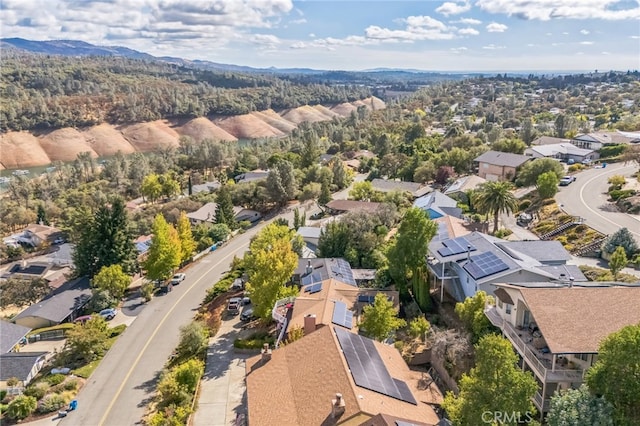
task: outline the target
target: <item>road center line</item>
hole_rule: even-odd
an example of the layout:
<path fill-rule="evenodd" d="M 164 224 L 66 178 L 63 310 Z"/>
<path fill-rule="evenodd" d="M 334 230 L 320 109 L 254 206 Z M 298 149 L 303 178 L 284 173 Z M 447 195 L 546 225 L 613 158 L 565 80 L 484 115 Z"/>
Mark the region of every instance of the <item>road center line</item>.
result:
<path fill-rule="evenodd" d="M 214 269 L 222 263 L 228 258 L 236 253 L 236 251 L 232 251 L 222 258 L 203 273 L 201 277 L 196 280 L 174 304 L 168 312 L 167 312 L 154 330 L 135 360 L 108 406 L 99 423 L 100 426 L 102 426 L 106 420 L 116 401 L 119 397 L 134 370 L 137 366 L 146 350 L 159 331 L 162 327 L 164 323 L 176 307 L 189 292 L 204 278 Z"/>

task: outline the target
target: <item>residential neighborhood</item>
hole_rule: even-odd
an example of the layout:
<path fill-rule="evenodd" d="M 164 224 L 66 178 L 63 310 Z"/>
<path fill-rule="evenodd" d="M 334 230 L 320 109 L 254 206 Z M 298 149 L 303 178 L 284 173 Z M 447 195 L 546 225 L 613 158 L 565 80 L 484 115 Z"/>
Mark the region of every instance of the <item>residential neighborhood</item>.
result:
<path fill-rule="evenodd" d="M 640 76 L 637 70 L 573 72 L 433 72 L 388 68 L 363 71 L 257 68 L 143 53 L 117 47 L 108 49 L 74 40 L 3 39 L 0 140 L 0 423 L 33 425 L 349 426 L 540 425 L 640 425 Z M 452 17 L 474 8 L 498 15 L 485 1 L 426 4 L 451 21 L 446 24 L 424 15 L 396 19 L 407 28 L 393 31 L 372 25 L 361 35 L 341 39 L 312 35 L 291 50 L 376 46 L 392 50 L 402 44 L 474 38 L 483 26 L 490 37 L 509 30 L 500 24 Z M 301 1 L 297 23 L 276 20 L 287 1 L 267 12 L 249 2 L 236 3 L 248 26 L 258 11 L 266 16 L 263 34 L 236 33 L 238 41 L 263 45 L 265 56 L 285 42 L 267 32 L 288 25 L 308 26 Z M 162 31 L 177 32 L 199 6 L 163 5 L 182 19 Z M 509 3 L 503 14 L 545 22 L 556 16 L 533 17 Z M 506 43 L 481 49 L 481 54 L 507 49 Z M 230 10 L 214 7 L 223 24 Z"/>

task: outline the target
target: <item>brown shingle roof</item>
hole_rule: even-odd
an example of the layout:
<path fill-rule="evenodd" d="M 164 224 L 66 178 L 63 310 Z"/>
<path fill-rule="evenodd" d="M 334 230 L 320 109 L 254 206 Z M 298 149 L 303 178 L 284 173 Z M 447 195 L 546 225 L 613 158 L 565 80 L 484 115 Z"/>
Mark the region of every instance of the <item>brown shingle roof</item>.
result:
<path fill-rule="evenodd" d="M 299 340 L 273 352 L 271 360 L 263 363 L 260 356 L 248 359 L 246 364 L 247 374 L 246 380 L 249 424 L 263 426 L 334 425 L 349 419 L 360 418 L 361 422 L 382 412 L 430 423 L 437 423 L 438 418 L 432 408 L 425 401 L 431 399 L 432 394 L 418 389 L 418 383 L 421 373 L 410 371 L 396 348 L 374 342 L 391 376 L 405 381 L 418 401 L 417 406 L 356 386 L 352 378 L 332 327 L 325 326 Z M 345 412 L 338 420 L 331 417 L 331 401 L 337 393 L 341 393 L 345 402 Z"/>
<path fill-rule="evenodd" d="M 518 288 L 524 299 L 551 352 L 556 353 L 597 353 L 600 342 L 606 337 L 626 326 L 640 322 L 640 287 L 575 287 L 569 288 Z"/>
<path fill-rule="evenodd" d="M 382 203 L 361 201 L 347 200 L 331 200 L 326 206 L 332 210 L 339 211 L 364 211 L 373 212 L 377 211 L 380 207 Z"/>

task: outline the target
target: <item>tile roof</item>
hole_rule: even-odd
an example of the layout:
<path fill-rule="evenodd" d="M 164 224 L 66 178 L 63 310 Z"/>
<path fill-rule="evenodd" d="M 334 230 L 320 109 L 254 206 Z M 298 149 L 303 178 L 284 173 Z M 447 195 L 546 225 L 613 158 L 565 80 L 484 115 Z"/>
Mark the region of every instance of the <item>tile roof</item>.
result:
<path fill-rule="evenodd" d="M 527 156 L 517 154 L 495 151 L 489 151 L 484 153 L 478 157 L 474 159 L 474 161 L 484 163 L 500 166 L 514 167 L 518 167 L 525 163 L 532 158 Z"/>
<path fill-rule="evenodd" d="M 398 400 L 355 385 L 332 327 L 325 326 L 284 347 L 273 351 L 271 359 L 263 363 L 259 355 L 246 361 L 246 375 L 249 424 L 263 426 L 334 425 L 357 416 L 365 420 L 382 412 L 430 423 L 437 423 L 438 417 L 428 403 L 441 402 L 441 393 L 432 387 L 427 391 L 417 389 L 423 373 L 410 371 L 399 352 L 393 347 L 384 345 L 378 342 L 374 343 L 392 377 L 405 381 L 418 401 L 417 405 Z M 331 401 L 340 392 L 345 402 L 345 413 L 335 420 L 331 415 Z"/>
<path fill-rule="evenodd" d="M 52 292 L 39 302 L 33 304 L 18 314 L 13 320 L 17 322 L 20 318 L 33 317 L 42 318 L 51 322 L 60 323 L 70 316 L 73 312 L 83 306 L 90 300 L 92 293 L 90 287 L 88 278 L 84 277 L 65 284 Z"/>
<path fill-rule="evenodd" d="M 15 324 L 0 319 L 0 355 L 9 352 L 15 345 L 19 343 L 22 338 L 32 329 L 30 328 Z"/>
<path fill-rule="evenodd" d="M 25 381 L 31 372 L 35 363 L 46 355 L 48 352 L 11 352 L 9 353 L 0 354 L 0 362 L 3 366 L 0 370 L 0 380 L 5 381 L 10 378 L 15 377 L 21 381 Z"/>
<path fill-rule="evenodd" d="M 524 300 L 552 353 L 597 353 L 599 345 L 602 339 L 628 325 L 640 323 L 640 286 L 632 287 L 580 287 L 576 286 L 559 288 L 523 288 L 510 286 L 519 290 Z"/>

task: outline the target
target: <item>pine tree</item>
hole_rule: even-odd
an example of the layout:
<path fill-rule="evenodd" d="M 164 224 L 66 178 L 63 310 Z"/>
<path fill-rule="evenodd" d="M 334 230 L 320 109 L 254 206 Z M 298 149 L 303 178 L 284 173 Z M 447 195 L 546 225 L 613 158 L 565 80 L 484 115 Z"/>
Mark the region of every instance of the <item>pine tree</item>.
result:
<path fill-rule="evenodd" d="M 319 198 L 318 199 L 318 203 L 322 206 L 324 206 L 329 203 L 332 199 L 332 198 L 329 186 L 329 182 L 327 180 L 323 180 L 322 182 L 321 193 Z"/>
<path fill-rule="evenodd" d="M 222 185 L 218 191 L 217 198 L 216 216 L 215 219 L 217 224 L 226 224 L 232 230 L 235 226 L 235 221 L 234 217 L 233 204 L 229 187 L 225 184 L 226 185 Z"/>

